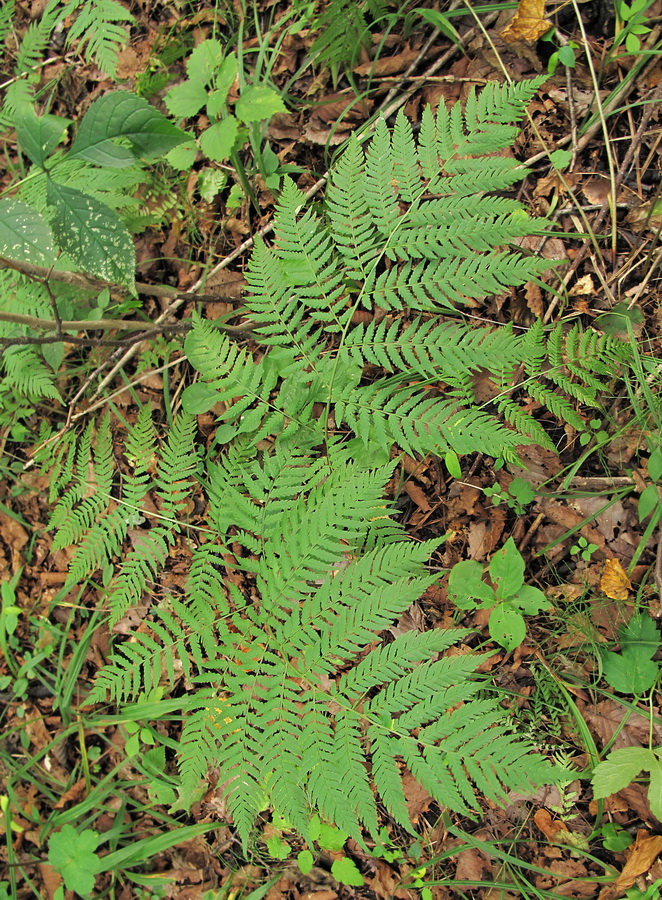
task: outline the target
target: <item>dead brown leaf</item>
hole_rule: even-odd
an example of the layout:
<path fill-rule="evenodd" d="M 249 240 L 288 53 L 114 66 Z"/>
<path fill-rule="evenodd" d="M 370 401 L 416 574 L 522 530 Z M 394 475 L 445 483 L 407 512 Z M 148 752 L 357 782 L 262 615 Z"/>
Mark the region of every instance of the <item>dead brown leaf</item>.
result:
<path fill-rule="evenodd" d="M 601 589 L 605 595 L 611 599 L 618 600 L 627 600 L 631 586 L 630 580 L 618 559 L 607 559 L 600 584 Z"/>
<path fill-rule="evenodd" d="M 400 53 L 390 56 L 381 56 L 376 60 L 364 63 L 354 68 L 354 72 L 360 76 L 386 76 L 398 74 L 406 70 L 409 66 L 419 55 L 419 50 L 408 48 Z"/>
<path fill-rule="evenodd" d="M 621 705 L 611 700 L 604 700 L 591 707 L 581 701 L 576 704 L 593 732 L 600 740 L 600 746 L 604 747 L 610 742 L 618 730 L 618 734 L 610 746 L 612 750 L 630 747 L 639 747 L 647 745 L 649 740 L 649 722 L 648 718 L 637 713 L 625 712 Z M 662 730 L 661 726 L 654 725 L 652 738 L 656 747 L 662 742 Z M 626 723 L 622 725 L 625 717 Z"/>
<path fill-rule="evenodd" d="M 544 18 L 545 8 L 545 0 L 520 0 L 514 17 L 509 26 L 500 33 L 501 38 L 508 43 L 522 41 L 531 43 L 536 41 L 552 27 L 552 22 Z"/>

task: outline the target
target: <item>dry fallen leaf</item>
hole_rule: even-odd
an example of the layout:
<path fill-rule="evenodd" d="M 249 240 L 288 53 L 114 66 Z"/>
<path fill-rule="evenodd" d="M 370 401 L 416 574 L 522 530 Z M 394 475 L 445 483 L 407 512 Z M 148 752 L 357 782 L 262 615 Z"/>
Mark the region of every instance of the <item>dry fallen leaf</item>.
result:
<path fill-rule="evenodd" d="M 520 0 L 515 16 L 507 28 L 499 35 L 508 43 L 514 43 L 518 41 L 535 42 L 552 27 L 552 22 L 544 18 L 545 0 Z"/>
<path fill-rule="evenodd" d="M 605 595 L 611 599 L 618 600 L 627 600 L 631 586 L 630 580 L 618 559 L 607 559 L 605 563 L 605 568 L 600 583 L 601 589 Z"/>
<path fill-rule="evenodd" d="M 621 895 L 634 884 L 637 877 L 648 872 L 653 862 L 662 851 L 662 836 L 654 835 L 643 829 L 637 832 L 636 840 L 627 851 L 628 858 L 622 871 L 613 884 L 604 889 L 600 894 L 598 900 L 610 900 Z"/>

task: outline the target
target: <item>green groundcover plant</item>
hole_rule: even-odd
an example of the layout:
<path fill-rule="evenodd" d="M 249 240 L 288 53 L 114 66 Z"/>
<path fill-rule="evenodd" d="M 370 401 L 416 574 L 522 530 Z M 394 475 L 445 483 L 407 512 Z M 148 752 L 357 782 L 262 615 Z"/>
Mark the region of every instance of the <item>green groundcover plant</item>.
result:
<path fill-rule="evenodd" d="M 257 239 L 248 269 L 245 308 L 255 351 L 241 345 L 216 324 L 195 315 L 184 345 L 194 376 L 165 440 L 159 443 L 151 411 L 144 405 L 126 434 L 123 458 L 118 460 L 109 414 L 49 446 L 42 459 L 51 484 L 53 547 L 73 547 L 66 591 L 101 572 L 101 593 L 115 625 L 134 607 L 141 607 L 141 629 L 116 639 L 112 660 L 100 670 L 88 702 L 121 705 L 170 691 L 180 698 L 184 719 L 179 762 L 181 807 L 202 795 L 210 768 L 245 845 L 260 814 L 270 808 L 308 841 L 314 814 L 360 841 L 379 835 L 379 804 L 403 828 L 412 832 L 401 779 L 408 769 L 440 805 L 468 816 L 480 812 L 481 797 L 504 804 L 511 793 L 562 777 L 513 726 L 511 719 L 477 672 L 486 655 L 470 649 L 467 629 L 410 631 L 390 640 L 382 635 L 439 577 L 426 565 L 444 540 L 409 541 L 390 497 L 399 453 L 442 455 L 452 475 L 461 473 L 461 456 L 478 451 L 512 462 L 525 442 L 553 446 L 544 425 L 544 409 L 584 432 L 583 406 L 593 407 L 627 355 L 627 345 L 606 335 L 536 325 L 525 333 L 466 325 L 459 314 L 464 304 L 539 277 L 549 263 L 525 255 L 514 246 L 521 237 L 547 228 L 509 197 L 499 196 L 525 174 L 515 160 L 497 153 L 513 143 L 518 118 L 541 81 L 507 86 L 491 85 L 450 110 L 424 111 L 418 137 L 402 114 L 391 131 L 381 120 L 365 150 L 353 139 L 333 170 L 324 204 L 310 210 L 296 185 L 285 181 L 276 212 L 273 245 Z M 135 158 L 136 133 L 106 133 L 93 151 L 83 119 L 70 153 L 85 151 L 98 166 Z M 185 588 L 157 590 L 171 553 L 191 556 Z M 212 409 L 218 420 L 214 436 L 203 453 L 195 417 Z M 488 375 L 496 389 L 489 407 L 478 402 L 473 385 L 477 374 Z M 183 133 L 158 119 L 159 141 L 182 142 Z M 108 277 L 82 247 L 76 263 L 96 275 Z M 523 408 L 533 398 L 543 411 L 537 419 Z M 128 258 L 117 279 L 131 288 Z M 371 314 L 369 324 L 356 323 L 359 309 Z M 205 512 L 190 530 L 192 508 Z M 504 597 L 522 596 L 519 582 Z M 446 652 L 461 642 L 464 652 Z"/>

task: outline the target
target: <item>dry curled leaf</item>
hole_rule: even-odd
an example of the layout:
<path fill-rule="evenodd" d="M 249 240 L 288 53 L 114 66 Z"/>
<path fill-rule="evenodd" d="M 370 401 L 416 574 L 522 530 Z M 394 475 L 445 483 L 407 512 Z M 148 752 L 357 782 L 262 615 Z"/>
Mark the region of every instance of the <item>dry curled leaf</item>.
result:
<path fill-rule="evenodd" d="M 607 559 L 605 563 L 605 568 L 600 583 L 601 589 L 605 595 L 611 599 L 618 600 L 627 600 L 631 586 L 630 580 L 618 559 Z"/>
<path fill-rule="evenodd" d="M 545 0 L 520 0 L 515 16 L 507 28 L 502 31 L 500 36 L 508 43 L 514 43 L 519 41 L 534 42 L 540 39 L 552 26 L 552 22 L 544 18 Z"/>

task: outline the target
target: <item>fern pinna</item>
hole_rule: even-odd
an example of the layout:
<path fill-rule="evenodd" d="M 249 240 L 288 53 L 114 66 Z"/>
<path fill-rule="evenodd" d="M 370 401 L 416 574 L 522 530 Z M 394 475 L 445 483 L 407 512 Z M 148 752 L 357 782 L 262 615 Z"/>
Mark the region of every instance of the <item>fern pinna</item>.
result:
<path fill-rule="evenodd" d="M 180 760 L 182 802 L 191 803 L 211 766 L 242 839 L 246 844 L 257 816 L 270 805 L 306 837 L 313 810 L 359 840 L 378 831 L 377 800 L 402 827 L 410 829 L 401 778 L 406 767 L 440 804 L 462 813 L 477 811 L 481 795 L 495 801 L 553 777 L 552 768 L 510 729 L 510 720 L 476 674 L 481 654 L 444 652 L 467 636 L 464 630 L 409 632 L 390 640 L 385 632 L 436 579 L 424 566 L 441 541 L 409 542 L 385 494 L 398 452 L 463 454 L 479 451 L 513 461 L 522 442 L 551 443 L 543 424 L 523 408 L 535 402 L 582 429 L 582 406 L 593 406 L 625 353 L 619 341 L 574 329 L 469 328 L 458 315 L 464 303 L 538 277 L 547 264 L 509 247 L 522 235 L 544 228 L 510 199 L 489 194 L 510 187 L 523 174 L 513 159 L 491 155 L 512 142 L 515 121 L 539 82 L 486 89 L 461 108 L 424 114 L 418 139 L 402 115 L 391 132 L 380 123 L 366 151 L 354 140 L 336 165 L 324 205 L 313 211 L 293 183 L 284 186 L 276 217 L 273 247 L 258 239 L 248 269 L 249 295 L 245 299 L 257 352 L 239 345 L 213 323 L 196 316 L 184 346 L 197 378 L 184 390 L 181 413 L 160 448 L 148 411 L 142 410 L 127 436 L 121 472 L 114 467 L 109 420 L 62 446 L 56 468 L 60 501 L 53 518 L 56 546 L 75 543 L 68 587 L 102 568 L 111 621 L 117 622 L 133 604 L 145 607 L 140 631 L 118 640 L 111 661 L 99 673 L 89 701 L 123 703 L 176 685 L 184 712 Z M 191 556 L 187 585 L 179 591 L 155 589 L 172 552 Z M 196 451 L 196 415 L 212 409 L 219 418 L 205 467 Z M 489 409 L 478 404 L 473 389 L 477 372 L 489 373 L 497 391 Z M 118 565 L 114 560 L 130 531 L 135 549 Z M 149 493 L 154 497 L 149 514 L 140 512 Z M 202 518 L 186 521 L 193 507 Z"/>

